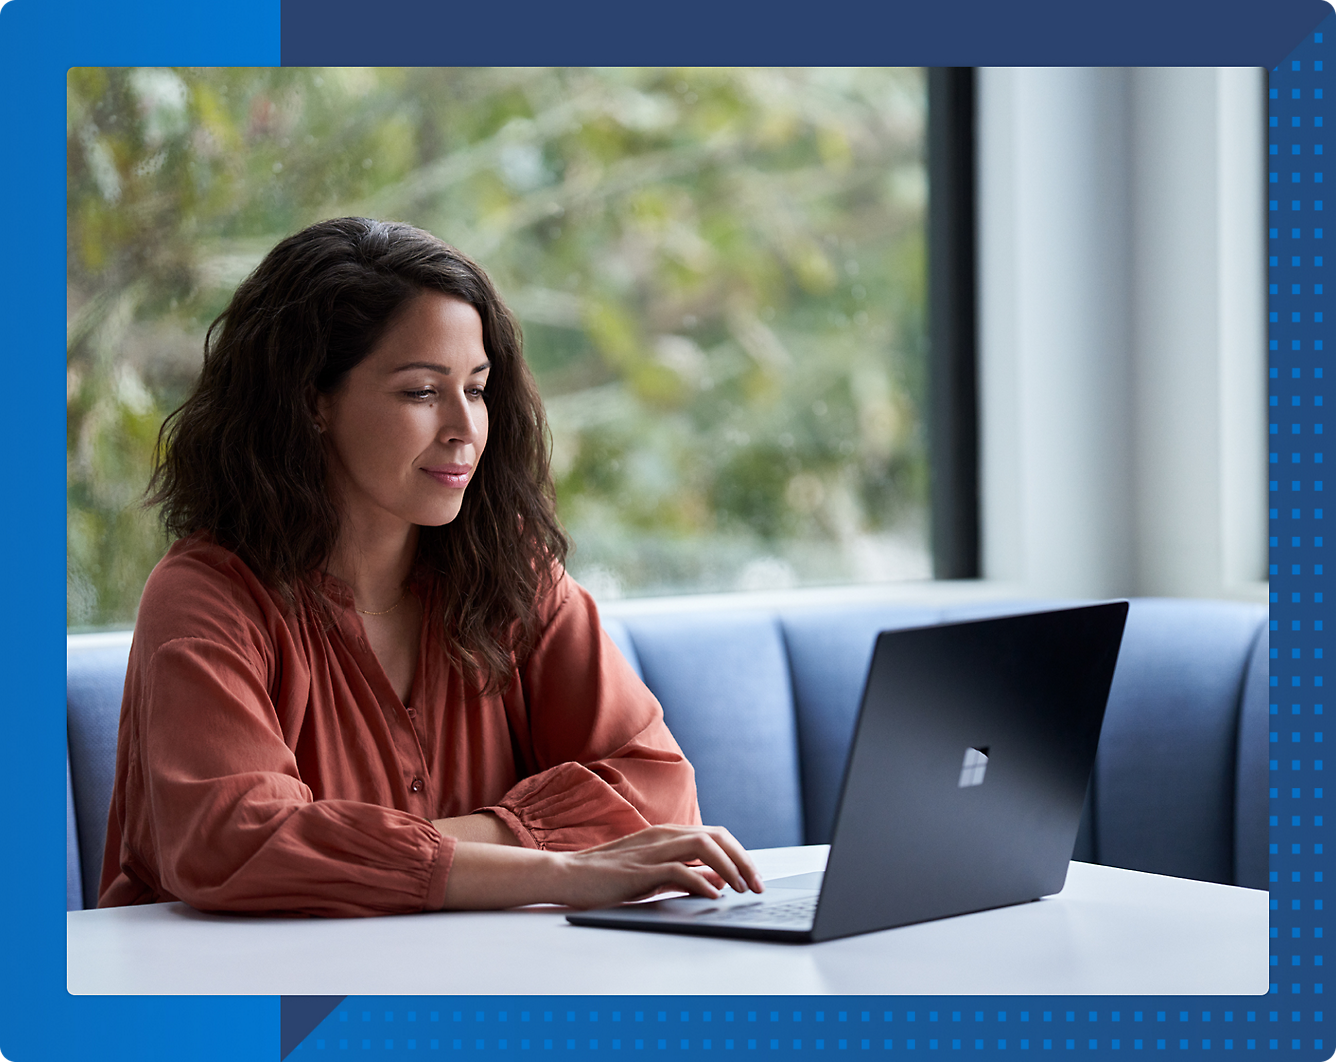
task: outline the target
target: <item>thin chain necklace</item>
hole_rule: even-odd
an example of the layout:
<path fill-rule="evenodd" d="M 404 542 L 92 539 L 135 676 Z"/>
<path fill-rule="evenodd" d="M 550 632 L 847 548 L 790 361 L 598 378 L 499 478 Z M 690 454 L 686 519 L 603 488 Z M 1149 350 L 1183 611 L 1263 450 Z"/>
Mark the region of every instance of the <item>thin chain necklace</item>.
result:
<path fill-rule="evenodd" d="M 382 611 L 373 611 L 360 609 L 354 606 L 356 611 L 361 614 L 371 616 L 382 616 L 387 615 L 397 609 L 406 597 L 407 587 L 404 587 L 400 596 L 390 608 Z"/>

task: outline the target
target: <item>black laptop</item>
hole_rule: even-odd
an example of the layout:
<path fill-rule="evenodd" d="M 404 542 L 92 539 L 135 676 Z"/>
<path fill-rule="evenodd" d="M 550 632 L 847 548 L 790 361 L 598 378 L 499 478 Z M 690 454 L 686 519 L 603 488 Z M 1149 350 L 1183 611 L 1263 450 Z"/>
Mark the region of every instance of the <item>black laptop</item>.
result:
<path fill-rule="evenodd" d="M 569 914 L 567 920 L 578 925 L 803 942 L 814 942 L 1024 902 L 1061 891 L 1071 858 L 1128 608 L 1122 601 L 1067 609 L 883 632 L 877 638 L 845 774 L 826 870 L 767 882 L 764 894 L 737 894 L 726 888 L 722 898 L 678 897 Z"/>

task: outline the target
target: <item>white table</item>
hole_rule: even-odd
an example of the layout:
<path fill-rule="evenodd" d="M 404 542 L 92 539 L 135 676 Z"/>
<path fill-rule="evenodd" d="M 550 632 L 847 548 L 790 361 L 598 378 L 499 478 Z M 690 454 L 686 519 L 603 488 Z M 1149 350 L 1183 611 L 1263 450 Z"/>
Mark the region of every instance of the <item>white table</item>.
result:
<path fill-rule="evenodd" d="M 202 914 L 180 903 L 67 913 L 67 987 L 72 994 L 446 995 L 1037 994 L 1166 995 L 1189 994 L 1258 995 L 1268 991 L 1268 901 L 1264 892 L 1073 862 L 1063 893 L 1032 903 L 811 945 L 795 945 L 577 927 L 565 922 L 563 907 L 533 907 L 504 912 L 449 912 L 363 919 L 327 920 Z M 825 846 L 759 850 L 753 854 L 767 879 L 824 867 Z"/>

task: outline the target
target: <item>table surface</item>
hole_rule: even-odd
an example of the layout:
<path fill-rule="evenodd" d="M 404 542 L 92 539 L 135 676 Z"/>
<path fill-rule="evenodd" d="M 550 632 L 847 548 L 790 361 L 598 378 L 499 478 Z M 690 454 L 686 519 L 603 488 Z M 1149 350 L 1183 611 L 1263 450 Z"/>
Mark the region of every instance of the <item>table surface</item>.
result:
<path fill-rule="evenodd" d="M 535 995 L 946 994 L 1255 995 L 1268 991 L 1268 898 L 1265 892 L 1072 862 L 1064 891 L 1040 901 L 805 946 L 571 926 L 560 907 L 543 906 L 500 912 L 446 912 L 361 919 L 301 919 L 200 913 L 180 903 L 67 913 L 67 988 L 72 994 L 447 995 Z M 822 868 L 826 846 L 758 850 L 753 854 L 767 879 Z"/>

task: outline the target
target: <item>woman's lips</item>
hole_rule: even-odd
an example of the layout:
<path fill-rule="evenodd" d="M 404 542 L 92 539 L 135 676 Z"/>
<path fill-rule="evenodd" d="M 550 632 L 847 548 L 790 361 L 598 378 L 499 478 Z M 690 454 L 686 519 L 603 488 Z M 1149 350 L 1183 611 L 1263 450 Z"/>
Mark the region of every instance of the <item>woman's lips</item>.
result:
<path fill-rule="evenodd" d="M 443 485 L 448 487 L 462 489 L 467 485 L 473 467 L 469 465 L 450 464 L 443 466 L 423 469 L 423 471 Z"/>

